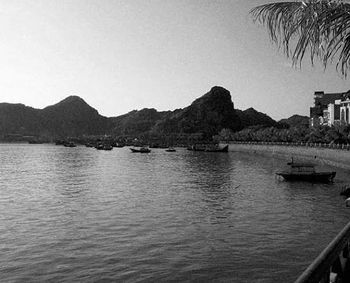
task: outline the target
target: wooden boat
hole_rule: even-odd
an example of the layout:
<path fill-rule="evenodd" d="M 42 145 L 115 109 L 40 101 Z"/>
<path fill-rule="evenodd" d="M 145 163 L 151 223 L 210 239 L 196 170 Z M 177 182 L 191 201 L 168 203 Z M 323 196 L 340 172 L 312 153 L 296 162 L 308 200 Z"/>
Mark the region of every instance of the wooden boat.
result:
<path fill-rule="evenodd" d="M 112 150 L 113 148 L 113 146 L 109 144 L 104 144 L 102 150 Z"/>
<path fill-rule="evenodd" d="M 70 141 L 71 142 L 65 142 L 64 145 L 66 147 L 76 147 L 76 144 Z"/>
<path fill-rule="evenodd" d="M 98 144 L 94 147 L 98 150 L 112 150 L 113 148 L 111 145 L 107 144 L 100 143 Z"/>
<path fill-rule="evenodd" d="M 139 149 L 135 148 L 130 148 L 131 151 L 135 153 L 148 153 L 152 151 L 147 147 L 140 147 Z"/>
<path fill-rule="evenodd" d="M 325 172 L 316 172 L 315 167 L 317 165 L 310 163 L 305 163 L 293 162 L 293 159 L 292 162 L 287 163 L 290 167 L 290 171 L 284 171 L 276 172 L 277 176 L 281 176 L 287 181 L 304 181 L 316 183 L 324 183 L 333 182 L 333 180 L 336 174 L 337 173 L 333 171 Z"/>

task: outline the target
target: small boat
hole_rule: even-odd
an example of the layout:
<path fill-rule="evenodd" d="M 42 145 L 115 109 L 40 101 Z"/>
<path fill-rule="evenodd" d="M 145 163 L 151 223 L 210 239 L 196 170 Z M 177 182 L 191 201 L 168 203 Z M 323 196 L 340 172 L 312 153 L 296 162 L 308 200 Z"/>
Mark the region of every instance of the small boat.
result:
<path fill-rule="evenodd" d="M 101 143 L 99 143 L 95 145 L 95 149 L 99 150 L 103 150 L 103 146 L 105 146 Z"/>
<path fill-rule="evenodd" d="M 147 147 L 141 147 L 138 149 L 134 148 L 130 148 L 131 151 L 135 153 L 137 152 L 140 153 L 148 153 L 152 151 Z"/>
<path fill-rule="evenodd" d="M 102 150 L 112 150 L 113 148 L 113 146 L 109 144 L 104 144 Z"/>
<path fill-rule="evenodd" d="M 113 146 L 119 148 L 121 148 L 125 146 L 125 144 L 124 143 L 120 143 L 116 142 Z"/>
<path fill-rule="evenodd" d="M 76 147 L 76 144 L 70 141 L 71 142 L 65 142 L 63 145 L 66 147 Z"/>
<path fill-rule="evenodd" d="M 324 183 L 333 182 L 334 177 L 335 179 L 336 172 L 332 171 L 326 172 L 316 172 L 315 167 L 317 165 L 310 163 L 305 163 L 293 162 L 293 160 L 290 162 L 286 164 L 290 166 L 290 167 L 289 171 L 284 171 L 276 172 L 277 176 L 281 176 L 287 181 L 304 181 L 316 183 Z"/>
<path fill-rule="evenodd" d="M 176 149 L 172 147 L 169 147 L 164 151 L 169 152 L 176 152 Z"/>
<path fill-rule="evenodd" d="M 113 145 L 100 143 L 98 144 L 94 147 L 98 150 L 111 150 L 114 148 L 111 146 Z"/>

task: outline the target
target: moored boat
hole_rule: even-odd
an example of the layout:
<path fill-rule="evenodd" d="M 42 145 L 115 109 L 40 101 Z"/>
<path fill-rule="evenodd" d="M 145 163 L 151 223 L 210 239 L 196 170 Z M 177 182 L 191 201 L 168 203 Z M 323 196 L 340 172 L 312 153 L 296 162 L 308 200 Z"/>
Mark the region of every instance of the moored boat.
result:
<path fill-rule="evenodd" d="M 76 147 L 76 144 L 74 142 L 70 141 L 69 142 L 65 142 L 63 145 L 66 147 Z"/>
<path fill-rule="evenodd" d="M 111 150 L 114 148 L 111 146 L 113 145 L 100 143 L 98 144 L 94 147 L 98 150 Z"/>
<path fill-rule="evenodd" d="M 139 148 L 130 148 L 131 151 L 135 153 L 137 152 L 140 153 L 148 153 L 152 151 L 147 147 L 141 147 Z"/>
<path fill-rule="evenodd" d="M 304 181 L 316 183 L 325 183 L 332 182 L 335 177 L 336 173 L 335 171 L 316 172 L 315 168 L 316 164 L 309 163 L 293 162 L 293 160 L 286 164 L 290 166 L 289 171 L 284 171 L 276 172 L 277 176 L 281 176 L 287 181 Z"/>

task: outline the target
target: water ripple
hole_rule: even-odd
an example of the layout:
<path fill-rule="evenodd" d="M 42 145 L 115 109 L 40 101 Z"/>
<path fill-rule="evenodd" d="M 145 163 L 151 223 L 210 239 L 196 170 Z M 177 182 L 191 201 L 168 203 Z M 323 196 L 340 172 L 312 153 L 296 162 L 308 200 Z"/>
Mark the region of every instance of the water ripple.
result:
<path fill-rule="evenodd" d="M 105 152 L 83 147 L 73 149 L 49 145 L 0 144 L 1 189 L 0 202 L 0 254 L 0 271 L 2 280 L 8 282 L 153 282 L 159 281 L 174 282 L 207 281 L 222 282 L 292 282 L 297 276 L 336 234 L 348 220 L 349 212 L 344 208 L 343 200 L 339 195 L 339 187 L 349 181 L 347 172 L 338 170 L 337 177 L 338 183 L 331 185 L 315 185 L 280 182 L 274 178 L 274 173 L 284 161 L 237 153 L 215 154 L 178 150 L 174 155 L 161 150 L 154 150 L 146 155 L 130 153 L 126 148 Z"/>

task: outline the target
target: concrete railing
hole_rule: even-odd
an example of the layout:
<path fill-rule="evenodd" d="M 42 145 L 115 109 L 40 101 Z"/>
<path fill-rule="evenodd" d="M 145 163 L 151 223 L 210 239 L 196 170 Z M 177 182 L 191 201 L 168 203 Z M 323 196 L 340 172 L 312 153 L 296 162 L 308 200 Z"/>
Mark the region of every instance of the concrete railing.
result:
<path fill-rule="evenodd" d="M 337 144 L 317 143 L 296 142 L 272 142 L 252 141 L 222 141 L 222 143 L 241 144 L 263 145 L 270 145 L 275 146 L 273 145 L 286 146 L 311 147 L 324 148 L 334 149 L 349 150 L 350 150 L 350 144 Z"/>
<path fill-rule="evenodd" d="M 343 283 L 350 282 L 350 271 L 348 259 L 350 258 L 349 252 L 350 230 L 350 221 L 343 229 L 332 241 L 311 264 L 301 275 L 294 283 L 327 283 L 332 282 Z"/>

